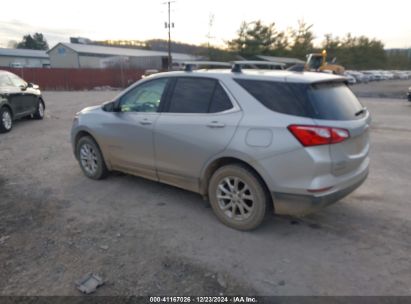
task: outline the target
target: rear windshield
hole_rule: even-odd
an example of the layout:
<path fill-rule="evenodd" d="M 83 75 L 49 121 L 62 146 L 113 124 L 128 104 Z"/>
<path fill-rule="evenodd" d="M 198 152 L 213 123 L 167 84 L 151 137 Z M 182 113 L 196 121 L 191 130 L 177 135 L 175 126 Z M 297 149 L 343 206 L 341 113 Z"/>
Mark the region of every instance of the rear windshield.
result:
<path fill-rule="evenodd" d="M 330 83 L 312 84 L 290 83 L 266 81 L 253 80 L 235 79 L 243 88 L 265 106 L 273 111 L 285 114 L 327 120 L 354 120 L 362 117 L 359 115 L 355 116 L 363 107 L 355 96 L 347 86 L 343 83 Z"/>

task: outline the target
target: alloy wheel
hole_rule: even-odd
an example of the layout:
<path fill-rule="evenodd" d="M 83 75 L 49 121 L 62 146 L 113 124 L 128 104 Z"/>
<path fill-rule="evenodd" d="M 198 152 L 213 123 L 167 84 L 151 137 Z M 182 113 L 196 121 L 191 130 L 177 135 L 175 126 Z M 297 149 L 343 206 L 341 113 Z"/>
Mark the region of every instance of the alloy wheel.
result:
<path fill-rule="evenodd" d="M 86 143 L 81 146 L 80 151 L 80 160 L 81 164 L 84 169 L 88 174 L 93 175 L 97 172 L 98 168 L 98 157 L 96 152 L 94 148 L 89 144 Z"/>
<path fill-rule="evenodd" d="M 224 178 L 219 182 L 216 195 L 217 195 L 218 204 L 219 208 L 223 211 L 225 215 L 231 219 L 242 221 L 248 219 L 251 215 L 253 211 L 255 199 L 253 194 L 249 186 L 242 179 L 233 176 L 229 176 Z"/>
<path fill-rule="evenodd" d="M 44 116 L 44 107 L 42 102 L 39 102 L 38 109 L 39 116 L 42 117 Z"/>
<path fill-rule="evenodd" d="M 9 111 L 4 111 L 2 114 L 2 121 L 3 125 L 6 130 L 10 130 L 12 126 L 12 119 Z"/>

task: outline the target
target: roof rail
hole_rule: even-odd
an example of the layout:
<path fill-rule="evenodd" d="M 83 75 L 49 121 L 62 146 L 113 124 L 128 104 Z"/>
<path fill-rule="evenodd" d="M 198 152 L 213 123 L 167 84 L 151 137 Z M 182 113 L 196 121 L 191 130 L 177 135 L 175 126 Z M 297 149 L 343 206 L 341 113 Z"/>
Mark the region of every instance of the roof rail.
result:
<path fill-rule="evenodd" d="M 232 66 L 230 63 L 226 62 L 207 61 L 206 61 L 188 61 L 183 63 L 184 65 L 184 71 L 189 72 L 193 71 L 193 67 L 204 66 L 215 66 L 230 67 Z"/>
<path fill-rule="evenodd" d="M 233 61 L 232 70 L 232 72 L 237 73 L 241 73 L 241 67 L 245 65 L 249 65 L 254 67 L 255 69 L 257 66 L 274 66 L 283 68 L 285 65 L 284 63 L 268 61 L 260 61 L 252 60 L 254 61 L 248 60 L 243 60 L 241 61 Z"/>
<path fill-rule="evenodd" d="M 208 61 L 191 61 L 183 62 L 184 67 L 184 71 L 188 72 L 192 72 L 194 67 L 205 66 L 214 66 L 227 67 L 231 67 L 231 71 L 237 73 L 241 73 L 241 67 L 245 65 L 253 66 L 253 68 L 257 68 L 257 66 L 273 66 L 278 67 L 279 65 L 282 69 L 285 65 L 284 63 L 268 61 L 255 61 L 243 60 L 241 61 L 224 62 Z"/>

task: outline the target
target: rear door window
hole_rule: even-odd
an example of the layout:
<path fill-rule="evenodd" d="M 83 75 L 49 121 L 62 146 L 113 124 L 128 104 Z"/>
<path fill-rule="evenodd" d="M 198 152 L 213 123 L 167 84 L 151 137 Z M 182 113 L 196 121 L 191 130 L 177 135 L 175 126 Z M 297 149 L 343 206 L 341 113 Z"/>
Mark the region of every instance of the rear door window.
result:
<path fill-rule="evenodd" d="M 184 77 L 180 78 L 177 78 L 172 95 L 169 102 L 168 112 L 173 113 L 213 113 L 225 111 L 232 108 L 233 106 L 229 98 L 217 80 L 213 79 L 196 77 Z"/>
<path fill-rule="evenodd" d="M 167 112 L 178 113 L 208 113 L 209 106 L 214 90 L 215 84 L 215 80 L 210 79 L 192 78 L 178 78 L 176 82 L 173 94 L 170 100 L 169 111 Z"/>

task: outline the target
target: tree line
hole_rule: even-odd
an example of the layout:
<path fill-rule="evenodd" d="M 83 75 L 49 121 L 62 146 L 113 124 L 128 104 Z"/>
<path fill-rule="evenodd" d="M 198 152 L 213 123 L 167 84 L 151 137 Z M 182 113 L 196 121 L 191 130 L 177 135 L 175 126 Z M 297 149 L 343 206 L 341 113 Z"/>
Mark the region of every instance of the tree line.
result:
<path fill-rule="evenodd" d="M 313 25 L 300 20 L 296 28 L 289 28 L 283 32 L 277 29 L 275 23 L 265 24 L 260 20 L 249 22 L 242 22 L 235 38 L 226 42 L 226 48 L 215 47 L 209 44 L 204 44 L 199 46 L 176 42 L 172 42 L 172 51 L 177 52 L 188 53 L 208 57 L 212 60 L 221 61 L 235 60 L 239 58 L 254 59 L 259 55 L 290 57 L 305 60 L 308 53 L 320 52 L 325 48 L 329 59 L 336 58 L 336 62 L 342 65 L 347 69 L 411 69 L 411 51 L 401 50 L 385 51 L 383 42 L 377 39 L 364 36 L 355 37 L 349 33 L 342 37 L 337 37 L 330 34 L 326 34 L 320 45 L 314 46 L 315 35 L 313 31 Z M 26 34 L 21 41 L 13 43 L 13 47 L 23 49 L 49 50 L 47 41 L 42 33 Z M 145 49 L 162 50 L 167 50 L 167 41 L 159 39 L 141 41 Z M 104 42 L 95 43 L 104 45 Z"/>
<path fill-rule="evenodd" d="M 315 47 L 313 42 L 315 38 L 312 25 L 300 20 L 296 29 L 291 28 L 284 31 L 280 31 L 276 29 L 275 23 L 264 24 L 261 20 L 249 22 L 242 22 L 235 38 L 226 42 L 228 50 L 232 52 L 248 59 L 253 59 L 258 55 L 294 57 L 305 61 L 307 53 L 320 52 L 325 48 L 329 59 L 336 58 L 336 62 L 349 69 L 411 69 L 411 59 L 406 51 L 390 52 L 386 52 L 382 41 L 364 36 L 354 37 L 349 33 L 342 37 L 336 37 L 331 34 L 326 34 L 319 48 Z"/>

